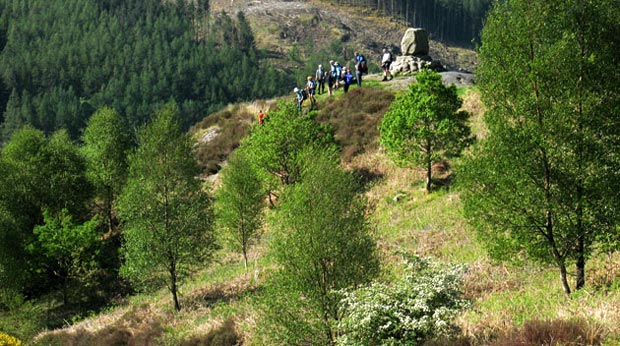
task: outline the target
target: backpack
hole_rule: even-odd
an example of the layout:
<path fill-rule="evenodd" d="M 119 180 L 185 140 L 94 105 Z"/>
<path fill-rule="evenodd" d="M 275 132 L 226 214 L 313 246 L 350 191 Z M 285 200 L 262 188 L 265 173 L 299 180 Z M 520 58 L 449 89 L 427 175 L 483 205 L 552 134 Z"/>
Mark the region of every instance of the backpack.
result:
<path fill-rule="evenodd" d="M 356 58 L 356 59 L 358 63 L 358 71 L 361 73 L 367 73 L 368 71 L 367 62 L 365 58 L 362 54 L 359 54 Z"/>
<path fill-rule="evenodd" d="M 307 87 L 310 89 L 315 89 L 316 87 L 316 81 L 314 80 L 309 80 L 307 83 Z"/>
<path fill-rule="evenodd" d="M 316 72 L 316 76 L 318 80 L 320 80 L 324 79 L 325 75 L 325 70 L 321 69 L 317 69 Z"/>
<path fill-rule="evenodd" d="M 367 73 L 368 71 L 368 69 L 367 64 L 365 60 L 362 60 L 359 65 L 359 71 L 362 73 Z"/>
<path fill-rule="evenodd" d="M 308 97 L 308 95 L 305 89 L 301 89 L 302 101 L 307 99 Z"/>

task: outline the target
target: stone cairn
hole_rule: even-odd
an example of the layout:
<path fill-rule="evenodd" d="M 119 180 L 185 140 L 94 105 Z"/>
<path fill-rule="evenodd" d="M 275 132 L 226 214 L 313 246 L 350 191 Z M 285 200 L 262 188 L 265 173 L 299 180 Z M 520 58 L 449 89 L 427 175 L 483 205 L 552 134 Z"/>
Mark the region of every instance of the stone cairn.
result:
<path fill-rule="evenodd" d="M 401 49 L 402 55 L 397 57 L 395 61 L 391 64 L 391 73 L 404 75 L 408 74 L 412 74 L 423 69 L 432 69 L 438 71 L 443 71 L 444 67 L 437 60 L 433 60 L 429 55 L 429 47 L 428 34 L 425 29 L 417 28 L 409 28 L 406 31 L 401 41 Z"/>

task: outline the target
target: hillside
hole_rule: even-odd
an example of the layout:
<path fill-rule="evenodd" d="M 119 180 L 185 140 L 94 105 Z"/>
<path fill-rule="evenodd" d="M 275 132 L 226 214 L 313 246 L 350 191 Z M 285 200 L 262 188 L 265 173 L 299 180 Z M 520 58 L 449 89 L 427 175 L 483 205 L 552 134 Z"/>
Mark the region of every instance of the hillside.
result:
<path fill-rule="evenodd" d="M 458 323 L 463 332 L 459 345 L 507 345 L 508 340 L 530 340 L 531 344 L 523 343 L 518 345 L 534 345 L 547 335 L 555 335 L 565 341 L 583 338 L 577 345 L 593 345 L 607 337 L 612 340 L 619 335 L 620 297 L 616 289 L 585 292 L 568 299 L 563 293 L 554 268 L 523 262 L 511 265 L 496 263 L 490 260 L 461 215 L 459 191 L 448 187 L 429 195 L 424 192 L 423 173 L 416 169 L 396 167 L 376 144 L 376 125 L 394 96 L 387 83 L 370 82 L 370 87 L 354 90 L 347 95 L 338 94 L 329 99 L 323 94 L 319 100 L 320 110 L 316 120 L 333 124 L 339 143 L 344 144 L 343 157 L 347 169 L 363 173 L 367 181 L 371 219 L 377 228 L 376 236 L 385 266 L 398 265 L 400 250 L 423 256 L 432 256 L 446 262 L 467 264 L 469 271 L 466 278 L 465 293 L 472 301 L 472 307 L 460 317 Z M 218 252 L 215 263 L 196 274 L 193 281 L 183 286 L 181 301 L 184 308 L 180 313 L 173 313 L 166 290 L 131 297 L 106 312 L 74 324 L 66 328 L 38 335 L 37 345 L 211 345 L 217 339 L 222 343 L 212 345 L 262 345 L 257 319 L 260 311 L 257 299 L 272 264 L 265 254 L 269 230 L 250 254 L 254 270 L 253 274 L 244 274 L 241 256 L 225 250 Z M 268 108 L 272 101 L 233 105 L 203 124 L 205 130 L 213 127 L 226 128 L 235 123 L 254 123 L 255 107 Z M 588 286 L 602 287 L 618 276 L 617 257 L 599 256 L 593 260 Z M 484 108 L 475 89 L 464 89 L 464 109 L 473 114 L 472 125 L 478 135 L 483 135 L 481 120 Z M 361 112 L 349 115 L 341 109 L 350 109 L 351 104 L 357 105 Z M 441 178 L 449 165 L 436 166 L 436 174 Z M 198 125 L 194 129 L 201 139 L 205 133 Z M 223 135 L 211 134 L 207 143 Z M 402 81 L 391 84 L 396 87 L 406 85 Z"/>
<path fill-rule="evenodd" d="M 388 47 L 396 53 L 400 51 L 400 41 L 407 27 L 390 18 L 375 12 L 371 12 L 348 6 L 338 6 L 318 0 L 299 1 L 273 0 L 211 0 L 211 8 L 216 13 L 223 11 L 233 15 L 242 10 L 250 22 L 256 37 L 257 47 L 265 51 L 272 62 L 279 66 L 295 68 L 295 61 L 290 59 L 299 53 L 302 62 L 305 57 L 323 50 L 336 50 L 340 55 L 352 58 L 353 50 L 358 50 L 367 55 L 371 62 L 379 61 L 382 47 Z M 477 63 L 476 53 L 469 49 L 449 46 L 433 39 L 431 33 L 430 55 L 452 70 L 464 69 L 473 72 Z"/>
<path fill-rule="evenodd" d="M 555 265 L 535 262 L 521 253 L 509 263 L 493 261 L 471 226 L 465 220 L 456 169 L 461 159 L 445 160 L 433 166 L 435 190 L 430 194 L 425 191 L 424 173 L 420 168 L 398 167 L 378 144 L 378 125 L 398 94 L 407 88 L 414 78 L 399 76 L 388 82 L 381 82 L 379 73 L 371 73 L 365 79 L 363 88 L 352 87 L 347 95 L 339 88 L 334 96 L 318 95 L 318 111 L 311 113 L 306 102 L 301 119 L 330 128 L 339 147 L 342 169 L 361 180 L 356 192 L 362 191 L 367 202 L 366 214 L 377 246 L 382 269 L 375 281 L 393 286 L 404 269 L 403 254 L 432 258 L 445 265 L 458 264 L 467 268 L 462 290 L 470 305 L 456 320 L 459 330 L 454 338 L 428 341 L 422 346 L 503 346 L 620 345 L 620 253 L 596 249 L 589 261 L 586 287 L 568 296 L 563 292 Z M 65 305 L 52 295 L 35 300 L 15 302 L 23 306 L 14 310 L 0 303 L 0 346 L 5 325 L 28 345 L 167 345 L 171 346 L 226 345 L 272 345 L 266 335 L 276 329 L 262 320 L 265 297 L 281 298 L 269 284 L 277 265 L 267 251 L 277 236 L 275 222 L 280 191 L 275 187 L 276 203 L 262 197 L 267 220 L 258 243 L 250 249 L 250 271 L 245 271 L 243 256 L 225 246 L 217 250 L 211 262 L 190 267 L 191 278 L 179 287 L 181 311 L 173 309 L 169 291 L 164 288 L 139 294 L 127 286 L 102 308 L 76 305 L 75 311 L 66 311 Z M 243 10 L 256 34 L 256 45 L 273 64 L 295 75 L 317 61 L 325 61 L 331 57 L 351 57 L 353 49 L 363 51 L 372 61 L 384 45 L 396 50 L 405 27 L 378 14 L 326 4 L 318 0 L 212 0 L 212 12 L 225 11 L 232 15 Z M 269 129 L 269 121 L 261 128 L 256 121 L 256 114 L 262 110 L 269 115 L 294 101 L 289 86 L 281 88 L 289 94 L 276 99 L 262 99 L 230 104 L 194 124 L 189 131 L 193 139 L 189 145 L 196 154 L 202 169 L 203 189 L 215 193 L 221 186 L 220 169 L 226 166 L 230 154 L 249 133 Z M 431 55 L 455 71 L 443 73 L 443 83 L 456 83 L 463 102 L 462 109 L 471 114 L 470 125 L 477 139 L 486 136 L 483 119 L 485 109 L 479 92 L 468 75 L 457 70 L 475 70 L 477 60 L 473 51 L 446 46 L 431 40 Z M 40 331 L 42 324 L 56 329 Z"/>

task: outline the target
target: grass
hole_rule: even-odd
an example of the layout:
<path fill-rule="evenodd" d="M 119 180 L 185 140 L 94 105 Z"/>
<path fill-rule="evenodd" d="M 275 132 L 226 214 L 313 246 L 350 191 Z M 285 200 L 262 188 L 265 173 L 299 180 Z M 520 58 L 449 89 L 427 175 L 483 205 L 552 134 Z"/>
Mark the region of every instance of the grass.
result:
<path fill-rule="evenodd" d="M 481 345 L 511 345 L 510 340 L 522 340 L 521 345 L 553 345 L 539 341 L 547 337 L 568 338 L 581 338 L 595 344 L 620 346 L 620 254 L 596 254 L 588 263 L 588 278 L 586 289 L 567 297 L 562 290 L 555 267 L 536 264 L 524 260 L 513 263 L 497 263 L 491 260 L 462 216 L 458 188 L 448 185 L 438 187 L 431 195 L 424 192 L 423 173 L 420 169 L 396 167 L 376 143 L 376 132 L 359 130 L 375 127 L 390 100 L 381 88 L 364 87 L 360 89 L 353 88 L 347 96 L 338 91 L 334 97 L 320 95 L 318 120 L 329 122 L 340 135 L 341 144 L 355 147 L 354 154 L 344 161 L 346 169 L 363 173 L 368 183 L 366 193 L 369 203 L 369 215 L 376 228 L 376 237 L 386 270 L 384 279 L 388 279 L 402 259 L 398 252 L 405 251 L 423 256 L 432 256 L 442 261 L 468 264 L 468 270 L 464 291 L 474 306 L 459 317 L 458 323 L 462 331 L 459 344 L 474 346 Z M 259 312 L 257 302 L 265 275 L 274 264 L 265 256 L 267 245 L 265 240 L 254 248 L 250 256 L 255 264 L 246 275 L 240 255 L 223 249 L 216 256 L 216 261 L 199 271 L 193 279 L 181 287 L 181 304 L 183 309 L 179 314 L 173 311 L 169 292 L 165 290 L 134 296 L 103 314 L 88 318 L 67 328 L 42 334 L 38 340 L 40 345 L 83 344 L 101 345 L 115 343 L 165 345 L 201 345 L 216 338 L 232 340 L 236 337 L 244 345 L 261 345 L 261 339 L 257 328 Z M 484 136 L 483 109 L 476 89 L 466 89 L 463 94 L 465 99 L 463 107 L 474 114 L 471 124 L 478 136 Z M 253 104 L 228 110 L 230 117 L 222 116 L 224 120 L 236 119 L 251 122 L 254 111 Z M 451 172 L 436 170 L 437 178 L 443 178 Z M 206 122 L 205 129 L 214 126 Z M 254 274 L 254 269 L 258 269 L 258 278 Z M 453 339 L 444 344 L 455 344 Z"/>

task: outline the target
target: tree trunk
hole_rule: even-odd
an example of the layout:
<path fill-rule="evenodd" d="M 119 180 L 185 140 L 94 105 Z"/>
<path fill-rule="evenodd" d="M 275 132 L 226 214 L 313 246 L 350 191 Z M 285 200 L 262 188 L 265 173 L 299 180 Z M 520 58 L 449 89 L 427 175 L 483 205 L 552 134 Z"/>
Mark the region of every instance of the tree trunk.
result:
<path fill-rule="evenodd" d="M 430 141 L 428 141 L 426 145 L 426 191 L 427 193 L 431 193 L 432 189 L 432 161 L 431 156 L 432 154 Z"/>
<path fill-rule="evenodd" d="M 582 233 L 578 238 L 577 250 L 576 271 L 576 285 L 575 289 L 578 290 L 584 287 L 585 283 L 585 270 L 584 237 Z"/>
<path fill-rule="evenodd" d="M 175 311 L 179 312 L 180 310 L 180 305 L 178 299 L 178 292 L 176 267 L 174 263 L 171 263 L 169 273 L 170 271 L 170 291 L 172 295 Z"/>
<path fill-rule="evenodd" d="M 426 191 L 427 193 L 431 193 L 432 189 L 432 165 L 430 161 L 427 162 L 426 175 Z"/>
<path fill-rule="evenodd" d="M 111 234 L 113 227 L 114 222 L 113 217 L 113 210 L 112 212 L 113 206 L 113 202 L 114 198 L 113 194 L 112 189 L 111 187 L 108 187 L 108 191 L 106 205 L 107 218 L 108 228 L 108 232 Z"/>
<path fill-rule="evenodd" d="M 244 266 L 246 274 L 248 273 L 248 260 L 246 246 L 244 243 L 243 247 L 243 251 L 242 249 L 244 260 Z"/>
<path fill-rule="evenodd" d="M 571 294 L 571 290 L 567 279 L 567 272 L 565 263 L 562 261 L 557 263 L 560 269 L 561 279 L 563 288 L 566 294 L 569 295 Z"/>

